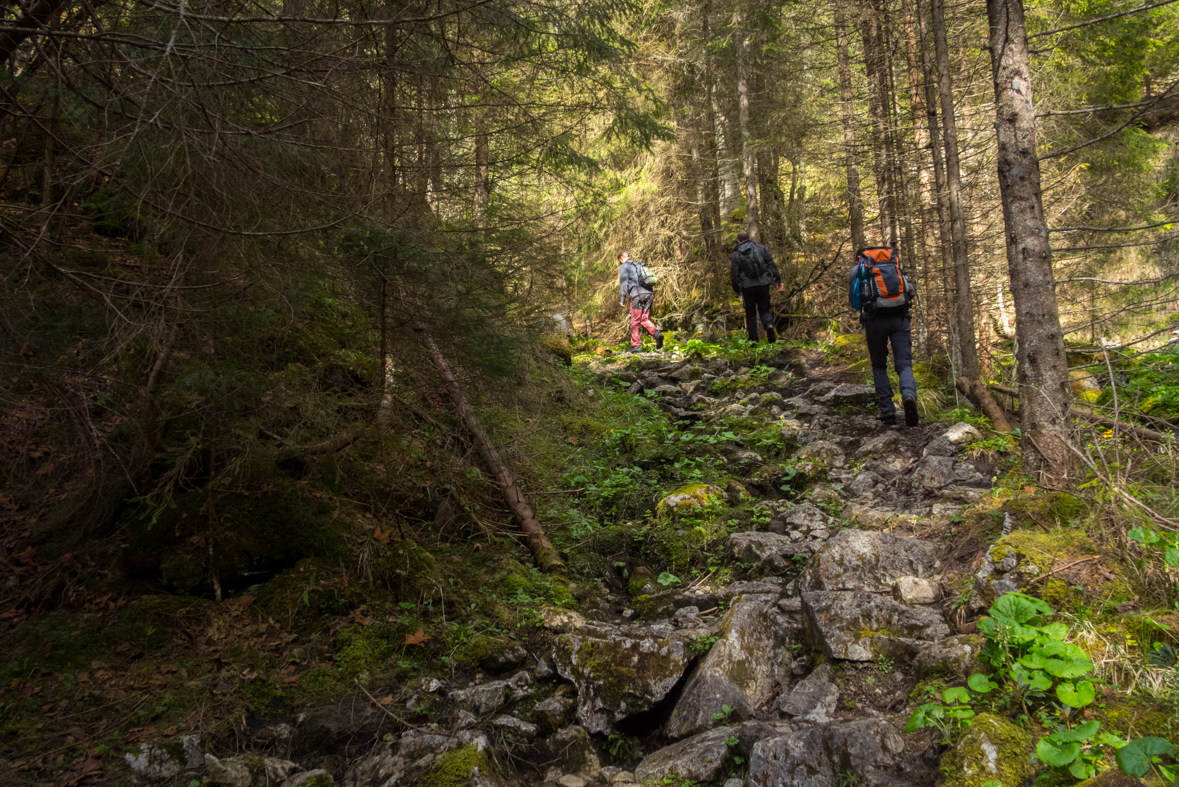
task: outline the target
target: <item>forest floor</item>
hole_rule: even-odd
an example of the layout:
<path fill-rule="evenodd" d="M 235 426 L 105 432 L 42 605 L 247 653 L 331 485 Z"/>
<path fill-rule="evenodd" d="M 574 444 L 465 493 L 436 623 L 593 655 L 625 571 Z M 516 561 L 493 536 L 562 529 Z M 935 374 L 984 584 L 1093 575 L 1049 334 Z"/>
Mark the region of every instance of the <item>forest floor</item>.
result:
<path fill-rule="evenodd" d="M 567 565 L 564 575 L 534 569 L 469 445 L 442 407 L 397 437 L 398 452 L 378 458 L 390 483 L 408 489 L 402 511 L 379 510 L 314 480 L 296 484 L 293 500 L 333 522 L 346 548 L 260 569 L 256 582 L 228 586 L 220 603 L 204 588 L 181 594 L 164 572 L 128 573 L 126 552 L 142 546 L 128 530 L 50 561 L 9 538 L 5 583 L 43 601 L 0 611 L 0 784 L 328 785 L 471 784 L 790 783 L 793 752 L 805 752 L 815 784 L 1022 784 L 1041 777 L 1062 785 L 1115 766 L 1115 750 L 1128 739 L 1179 736 L 1179 617 L 1152 564 L 1115 537 L 1110 513 L 1075 490 L 1044 490 L 1019 474 L 1017 443 L 950 398 L 934 364 L 918 364 L 922 419 L 917 427 L 883 426 L 875 418 L 861 336 L 836 336 L 818 344 L 671 341 L 665 354 L 615 355 L 604 349 L 574 357 L 572 369 L 539 360 L 515 397 L 487 397 L 480 411 Z M 1025 640 L 1003 639 L 984 621 L 1011 615 Z M 1006 591 L 1020 591 L 1029 608 L 995 610 Z"/>

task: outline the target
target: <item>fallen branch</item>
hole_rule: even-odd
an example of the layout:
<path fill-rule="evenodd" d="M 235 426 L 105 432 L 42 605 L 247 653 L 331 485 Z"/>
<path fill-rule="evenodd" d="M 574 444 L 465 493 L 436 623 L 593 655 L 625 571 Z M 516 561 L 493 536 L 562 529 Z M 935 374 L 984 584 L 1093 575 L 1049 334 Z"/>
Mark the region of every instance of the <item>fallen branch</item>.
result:
<path fill-rule="evenodd" d="M 533 511 L 520 490 L 511 472 L 503 462 L 469 402 L 465 396 L 458 381 L 432 338 L 423 325 L 419 323 L 414 328 L 448 386 L 453 401 L 467 429 L 475 439 L 476 444 L 513 515 L 519 520 L 524 541 L 542 571 L 562 571 L 564 567 L 559 555 L 545 534 Z"/>
<path fill-rule="evenodd" d="M 1122 421 L 1117 421 L 1081 405 L 1073 404 L 1070 408 L 1070 414 L 1110 428 L 1116 428 L 1146 440 L 1164 442 L 1169 438 L 1165 434 L 1143 427 L 1135 426 Z M 994 391 L 1018 398 L 1019 394 L 1018 390 L 1013 388 L 992 383 L 989 388 Z"/>
<path fill-rule="evenodd" d="M 1034 579 L 1027 584 L 1029 586 L 1075 566 L 1088 562 L 1100 559 L 1100 556 L 1090 556 L 1070 563 L 1060 568 L 1048 572 Z"/>
<path fill-rule="evenodd" d="M 955 386 L 990 419 L 995 429 L 1002 433 L 1012 433 L 1012 428 L 1003 411 L 995 401 L 981 381 L 963 376 L 958 378 Z"/>

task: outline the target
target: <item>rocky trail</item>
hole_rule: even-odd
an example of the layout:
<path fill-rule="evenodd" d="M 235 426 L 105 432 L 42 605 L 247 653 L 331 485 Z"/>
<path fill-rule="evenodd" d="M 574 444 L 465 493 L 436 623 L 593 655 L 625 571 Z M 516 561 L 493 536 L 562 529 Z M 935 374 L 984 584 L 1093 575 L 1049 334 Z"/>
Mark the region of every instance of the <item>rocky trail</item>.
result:
<path fill-rule="evenodd" d="M 276 754 L 331 748 L 347 763 L 337 782 L 326 769 L 305 770 L 281 756 L 219 758 L 187 740 L 188 755 L 145 744 L 138 758 L 128 758 L 140 779 L 198 779 L 209 785 L 282 784 L 287 787 L 550 783 L 571 787 L 657 783 L 820 787 L 935 784 L 939 749 L 930 734 L 902 735 L 921 678 L 961 679 L 981 640 L 950 625 L 943 575 L 949 556 L 941 532 L 990 485 L 991 466 L 961 458 L 962 447 L 982 437 L 965 423 L 928 423 L 912 428 L 881 425 L 871 412 L 871 388 L 822 376 L 782 360 L 752 376 L 749 365 L 726 360 L 645 355 L 630 359 L 629 369 L 596 361 L 589 364 L 604 385 L 627 385 L 631 394 L 649 392 L 663 411 L 686 427 L 738 416 L 780 429 L 791 452 L 789 464 L 771 463 L 736 440 L 716 446 L 735 478 L 726 488 L 690 484 L 659 501 L 658 518 L 676 522 L 713 498 L 755 499 L 761 527 L 728 534 L 722 555 L 745 579 L 723 586 L 710 581 L 711 573 L 667 590 L 642 566 L 611 592 L 586 601 L 578 611 L 548 607 L 535 637 L 500 652 L 467 682 L 422 678 L 403 693 L 365 702 L 319 708 L 290 724 L 269 728 Z M 978 580 L 976 609 L 994 595 L 993 581 Z M 966 550 L 974 560 L 986 545 Z"/>

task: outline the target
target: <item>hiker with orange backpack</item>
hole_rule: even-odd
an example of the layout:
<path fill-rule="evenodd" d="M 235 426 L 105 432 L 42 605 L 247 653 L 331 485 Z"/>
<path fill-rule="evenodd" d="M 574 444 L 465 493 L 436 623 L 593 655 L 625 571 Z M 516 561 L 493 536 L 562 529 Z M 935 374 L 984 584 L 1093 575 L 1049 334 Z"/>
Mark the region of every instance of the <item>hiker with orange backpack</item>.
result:
<path fill-rule="evenodd" d="M 910 308 L 917 292 L 900 265 L 899 255 L 895 247 L 863 248 L 857 252 L 857 262 L 849 275 L 849 305 L 860 312 L 860 320 L 864 328 L 880 415 L 878 420 L 887 425 L 896 425 L 897 417 L 891 384 L 887 373 L 888 349 L 891 343 L 895 369 L 899 378 L 905 422 L 910 427 L 918 425 L 916 383 L 912 366 Z"/>

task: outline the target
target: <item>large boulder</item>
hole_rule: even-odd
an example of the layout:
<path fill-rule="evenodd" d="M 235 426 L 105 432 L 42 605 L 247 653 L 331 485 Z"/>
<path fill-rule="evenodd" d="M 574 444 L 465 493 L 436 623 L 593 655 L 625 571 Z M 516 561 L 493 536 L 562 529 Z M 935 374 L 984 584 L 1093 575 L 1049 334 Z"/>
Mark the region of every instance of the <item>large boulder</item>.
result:
<path fill-rule="evenodd" d="M 863 590 L 875 592 L 890 592 L 897 580 L 903 577 L 929 578 L 937 569 L 937 547 L 931 542 L 872 531 L 845 529 L 826 541 L 813 557 L 802 579 L 801 589 L 808 591 L 829 590 Z"/>
<path fill-rule="evenodd" d="M 674 740 L 705 731 L 715 723 L 714 714 L 723 713 L 725 705 L 731 709 L 729 716 L 734 721 L 750 718 L 758 704 L 778 685 L 788 680 L 791 674 L 792 660 L 790 646 L 794 629 L 790 619 L 777 608 L 775 597 L 746 598 L 733 605 L 723 620 L 720 636 L 687 683 L 666 725 L 667 735 Z"/>
<path fill-rule="evenodd" d="M 589 733 L 607 733 L 615 722 L 651 708 L 666 696 L 683 675 L 689 660 L 684 643 L 667 627 L 646 629 L 635 627 L 624 632 L 609 626 L 599 625 L 560 635 L 555 642 L 552 655 L 558 674 L 576 685 L 578 693 L 577 719 Z"/>
<path fill-rule="evenodd" d="M 829 657 L 854 661 L 870 661 L 879 654 L 894 656 L 910 656 L 927 644 L 947 638 L 952 634 L 940 613 L 928 607 L 910 607 L 899 604 L 887 597 L 862 591 L 820 591 L 802 593 L 802 606 L 804 627 L 808 638 Z"/>
<path fill-rule="evenodd" d="M 450 692 L 448 698 L 458 706 L 469 710 L 479 715 L 484 716 L 496 711 L 513 701 L 525 698 L 531 694 L 531 675 L 527 672 L 521 671 L 509 679 L 489 682 L 464 689 Z"/>
<path fill-rule="evenodd" d="M 764 573 L 781 574 L 793 566 L 794 555 L 807 555 L 811 550 L 805 544 L 795 543 L 793 539 L 786 535 L 764 532 L 749 531 L 732 534 L 726 541 L 726 545 L 736 560 L 754 566 L 755 570 Z"/>
<path fill-rule="evenodd" d="M 859 459 L 895 452 L 901 447 L 901 438 L 899 433 L 895 431 L 887 431 L 879 435 L 865 440 L 853 454 L 854 458 Z"/>
<path fill-rule="evenodd" d="M 889 772 L 896 767 L 895 757 L 903 751 L 904 743 L 899 733 L 882 719 L 865 719 L 839 724 L 825 725 L 762 740 L 754 746 L 751 754 L 748 784 L 752 787 L 840 787 L 853 782 L 859 787 L 899 787 L 908 783 L 892 777 Z"/>

